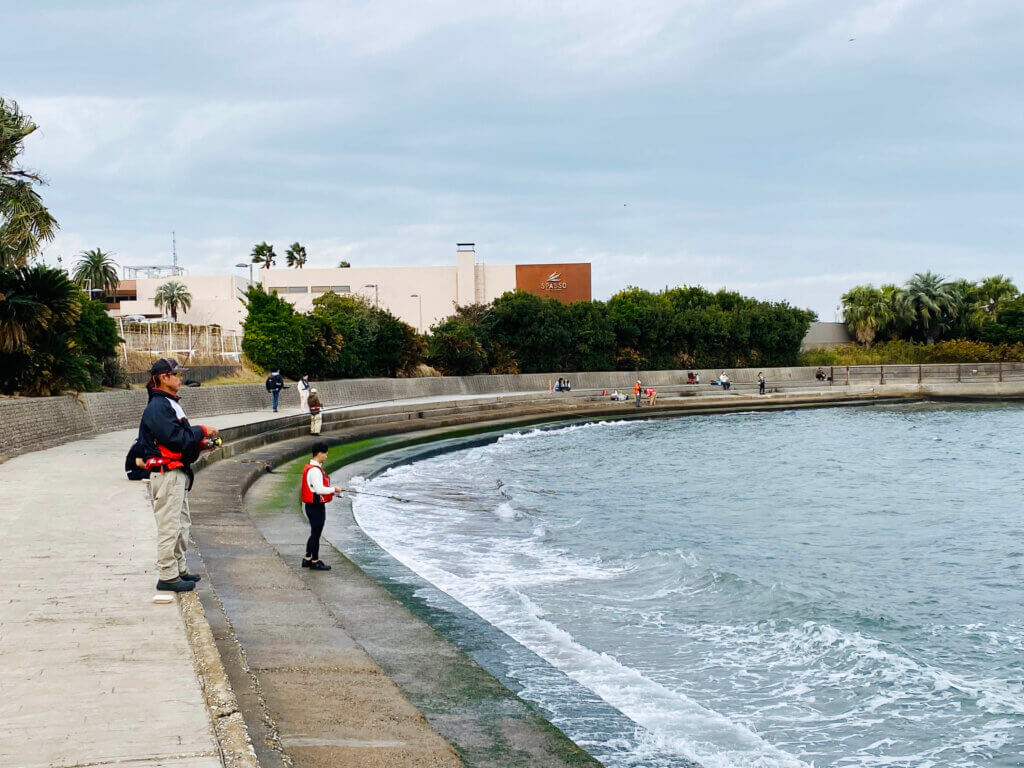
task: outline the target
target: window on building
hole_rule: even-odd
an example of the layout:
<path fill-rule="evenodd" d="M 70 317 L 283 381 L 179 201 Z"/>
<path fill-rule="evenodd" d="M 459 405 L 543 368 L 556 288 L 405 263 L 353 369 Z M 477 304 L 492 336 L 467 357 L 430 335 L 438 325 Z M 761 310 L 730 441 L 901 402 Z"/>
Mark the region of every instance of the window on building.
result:
<path fill-rule="evenodd" d="M 323 285 L 321 286 L 313 286 L 311 290 L 314 293 L 324 293 L 329 292 L 342 293 L 346 293 L 350 292 L 350 286 L 346 285 L 341 285 L 329 286 Z"/>
<path fill-rule="evenodd" d="M 306 286 L 279 286 L 271 288 L 274 291 L 284 294 L 307 293 L 310 289 Z"/>

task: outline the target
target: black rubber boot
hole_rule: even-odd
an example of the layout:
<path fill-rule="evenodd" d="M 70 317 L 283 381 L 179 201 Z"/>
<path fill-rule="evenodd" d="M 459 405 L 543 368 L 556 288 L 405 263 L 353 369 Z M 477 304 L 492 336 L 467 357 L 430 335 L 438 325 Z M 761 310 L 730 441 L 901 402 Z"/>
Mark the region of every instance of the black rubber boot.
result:
<path fill-rule="evenodd" d="M 180 573 L 178 577 L 182 580 L 193 582 L 197 582 L 201 580 L 201 576 L 197 574 L 190 574 L 192 573 Z"/>
<path fill-rule="evenodd" d="M 172 581 L 157 580 L 156 590 L 163 591 L 184 592 L 193 590 L 195 586 L 194 582 L 179 578 Z"/>

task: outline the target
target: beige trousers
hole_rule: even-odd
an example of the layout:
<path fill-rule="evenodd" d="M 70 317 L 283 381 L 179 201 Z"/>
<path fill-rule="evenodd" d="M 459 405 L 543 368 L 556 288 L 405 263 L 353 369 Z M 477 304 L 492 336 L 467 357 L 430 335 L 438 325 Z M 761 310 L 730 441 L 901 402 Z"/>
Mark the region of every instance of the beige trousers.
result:
<path fill-rule="evenodd" d="M 150 478 L 150 485 L 157 528 L 157 566 L 160 580 L 169 581 L 174 580 L 188 571 L 185 555 L 187 549 L 190 526 L 190 513 L 186 488 L 188 479 L 183 470 L 173 470 L 165 473 L 153 473 Z"/>
<path fill-rule="evenodd" d="M 322 414 L 316 413 L 311 416 L 311 434 L 318 435 L 320 434 L 322 426 Z"/>

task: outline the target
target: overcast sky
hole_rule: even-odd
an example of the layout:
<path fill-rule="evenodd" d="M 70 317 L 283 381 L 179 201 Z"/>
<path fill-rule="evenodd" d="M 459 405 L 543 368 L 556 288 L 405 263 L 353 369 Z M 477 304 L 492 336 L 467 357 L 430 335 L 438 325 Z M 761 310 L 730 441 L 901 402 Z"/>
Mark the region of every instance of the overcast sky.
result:
<path fill-rule="evenodd" d="M 306 244 L 312 266 L 454 263 L 455 242 L 475 241 L 479 258 L 489 263 L 592 261 L 595 299 L 631 284 L 653 289 L 679 284 L 724 285 L 759 298 L 787 300 L 832 321 L 841 292 L 857 282 L 901 281 L 924 268 L 971 279 L 1002 272 L 1024 284 L 1022 260 L 1024 141 L 1024 4 L 1017 0 L 774 0 L 434 2 L 40 2 L 3 11 L 9 22 L 0 51 L 0 94 L 18 102 L 42 127 L 29 141 L 26 162 L 48 176 L 44 198 L 62 225 L 46 260 L 94 246 L 113 251 L 122 265 L 167 262 L 175 229 L 180 260 L 193 274 L 231 271 L 257 241 Z"/>

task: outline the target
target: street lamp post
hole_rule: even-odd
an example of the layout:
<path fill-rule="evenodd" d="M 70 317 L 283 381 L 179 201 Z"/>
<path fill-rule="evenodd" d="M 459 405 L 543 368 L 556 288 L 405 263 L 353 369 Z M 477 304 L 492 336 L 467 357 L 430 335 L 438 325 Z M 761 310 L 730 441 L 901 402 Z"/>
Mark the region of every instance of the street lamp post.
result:
<path fill-rule="evenodd" d="M 418 299 L 419 311 L 419 326 L 418 331 L 421 335 L 423 332 L 422 301 L 422 296 L 419 294 L 411 294 L 410 297 Z"/>
<path fill-rule="evenodd" d="M 373 288 L 375 292 L 375 308 L 379 308 L 379 288 L 378 284 L 365 284 L 364 287 Z"/>
<path fill-rule="evenodd" d="M 253 267 L 252 263 L 239 263 L 234 266 L 237 268 L 244 268 L 248 267 L 249 271 L 249 280 L 250 286 L 253 282 Z"/>

